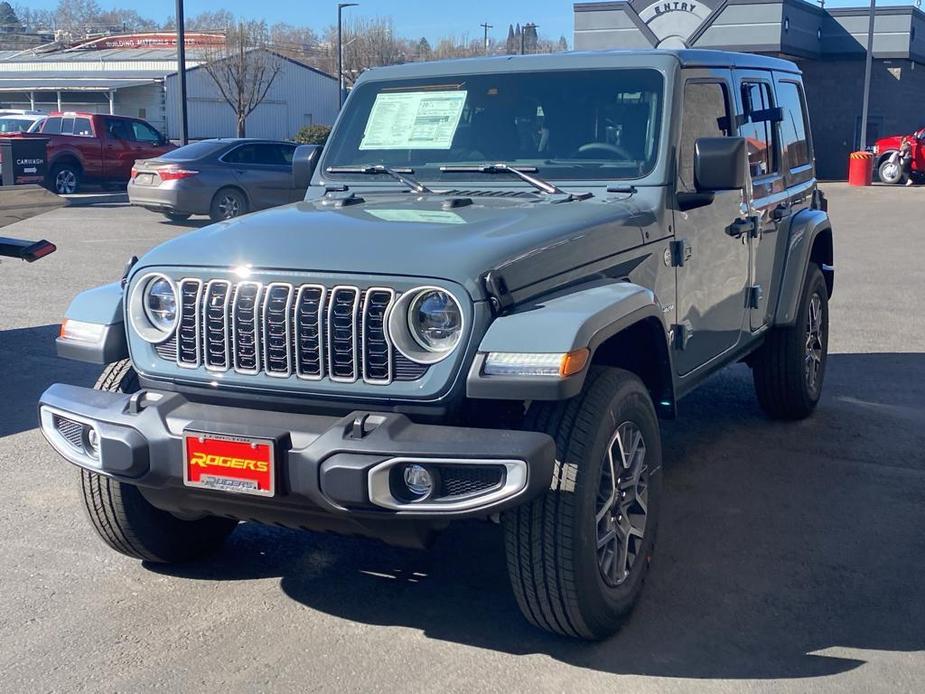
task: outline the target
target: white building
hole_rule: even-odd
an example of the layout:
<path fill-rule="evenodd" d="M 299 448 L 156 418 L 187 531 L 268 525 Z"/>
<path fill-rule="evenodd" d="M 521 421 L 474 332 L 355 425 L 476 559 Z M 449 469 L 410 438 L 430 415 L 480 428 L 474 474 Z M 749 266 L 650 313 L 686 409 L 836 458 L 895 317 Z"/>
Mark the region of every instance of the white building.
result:
<path fill-rule="evenodd" d="M 0 108 L 18 108 L 47 110 L 79 110 L 142 117 L 174 140 L 180 137 L 179 94 L 175 48 L 134 49 L 71 50 L 42 54 L 24 52 L 0 51 Z M 266 98 L 247 120 L 247 136 L 286 139 L 293 137 L 303 126 L 315 124 L 332 125 L 338 111 L 337 84 L 334 77 L 286 57 L 279 56 L 280 70 Z M 189 48 L 186 55 L 189 135 L 193 139 L 236 135 L 235 115 L 202 65 L 202 52 Z"/>

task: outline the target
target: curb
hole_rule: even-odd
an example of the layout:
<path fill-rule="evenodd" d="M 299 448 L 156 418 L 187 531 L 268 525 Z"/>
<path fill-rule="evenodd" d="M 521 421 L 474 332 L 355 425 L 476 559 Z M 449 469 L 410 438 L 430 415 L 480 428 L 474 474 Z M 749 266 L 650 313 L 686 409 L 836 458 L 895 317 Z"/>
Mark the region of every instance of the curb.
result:
<path fill-rule="evenodd" d="M 67 202 L 67 207 L 84 207 L 99 204 L 127 204 L 129 201 L 127 193 L 92 193 L 90 194 L 84 194 L 68 195 L 62 196 Z"/>

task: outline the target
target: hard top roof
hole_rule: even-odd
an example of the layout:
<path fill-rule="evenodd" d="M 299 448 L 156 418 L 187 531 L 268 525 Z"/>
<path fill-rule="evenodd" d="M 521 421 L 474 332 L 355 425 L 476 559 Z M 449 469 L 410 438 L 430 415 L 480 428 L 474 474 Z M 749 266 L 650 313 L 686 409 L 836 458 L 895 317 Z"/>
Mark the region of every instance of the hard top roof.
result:
<path fill-rule="evenodd" d="M 600 51 L 578 51 L 548 54 L 510 55 L 411 63 L 371 69 L 363 74 L 363 80 L 377 80 L 424 77 L 441 75 L 522 72 L 564 69 L 592 69 L 626 67 L 668 67 L 672 62 L 683 67 L 723 67 L 774 70 L 795 73 L 801 72 L 795 63 L 787 60 L 755 54 L 726 51 L 698 49 L 653 49 L 635 50 L 619 49 Z"/>

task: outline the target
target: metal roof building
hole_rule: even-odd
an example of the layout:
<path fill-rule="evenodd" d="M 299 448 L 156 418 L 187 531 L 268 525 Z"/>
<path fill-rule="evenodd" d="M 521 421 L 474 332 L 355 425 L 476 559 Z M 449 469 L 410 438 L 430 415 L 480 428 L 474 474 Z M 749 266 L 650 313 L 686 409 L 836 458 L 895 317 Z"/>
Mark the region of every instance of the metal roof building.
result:
<path fill-rule="evenodd" d="M 81 50 L 74 49 L 40 54 L 29 51 L 0 51 L 0 108 L 22 108 L 48 110 L 81 110 L 142 117 L 174 140 L 180 136 L 176 52 L 174 48 L 130 48 L 123 49 Z M 331 75 L 279 55 L 280 71 L 266 98 L 247 120 L 248 136 L 289 139 L 304 125 L 332 124 L 338 110 L 336 81 Z M 190 47 L 186 54 L 188 92 L 189 134 L 193 139 L 235 135 L 235 113 L 221 96 L 216 86 L 203 67 L 204 53 Z"/>
<path fill-rule="evenodd" d="M 863 144 L 859 142 L 864 69 L 869 15 L 869 7 L 825 9 L 804 0 L 632 0 L 615 2 L 587 2 L 574 4 L 575 49 L 678 47 L 707 48 L 751 52 L 782 57 L 795 61 L 802 69 L 811 114 L 818 172 L 825 178 L 842 178 L 846 174 L 848 154 Z M 874 59 L 867 144 L 886 134 L 908 134 L 925 124 L 925 13 L 915 7 L 890 7 L 876 9 L 873 51 Z"/>

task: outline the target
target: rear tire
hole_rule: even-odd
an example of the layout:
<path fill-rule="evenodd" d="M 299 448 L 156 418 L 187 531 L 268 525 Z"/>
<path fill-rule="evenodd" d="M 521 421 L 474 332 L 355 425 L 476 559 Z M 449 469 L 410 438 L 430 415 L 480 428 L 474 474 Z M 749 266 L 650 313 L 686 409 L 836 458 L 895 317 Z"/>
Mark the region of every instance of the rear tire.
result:
<path fill-rule="evenodd" d="M 775 327 L 770 330 L 763 345 L 755 354 L 752 360 L 753 378 L 759 404 L 768 416 L 775 419 L 798 420 L 809 416 L 816 407 L 821 396 L 827 358 L 828 336 L 828 291 L 822 271 L 817 264 L 811 263 L 807 271 L 800 307 L 795 324 L 790 327 Z"/>
<path fill-rule="evenodd" d="M 187 221 L 191 216 L 191 214 L 185 213 L 163 212 L 165 218 L 174 223 L 179 223 Z"/>
<path fill-rule="evenodd" d="M 557 442 L 558 458 L 550 489 L 534 501 L 503 514 L 509 576 L 517 602 L 526 619 L 539 628 L 568 636 L 592 640 L 603 639 L 617 631 L 641 594 L 655 544 L 662 485 L 660 433 L 656 413 L 647 389 L 636 375 L 616 368 L 593 368 L 580 395 L 566 402 L 533 404 L 527 414 L 528 428 L 549 433 Z"/>
<path fill-rule="evenodd" d="M 210 207 L 210 217 L 213 222 L 217 222 L 234 218 L 247 213 L 248 209 L 248 202 L 243 192 L 236 188 L 226 187 L 218 191 L 213 198 Z"/>
<path fill-rule="evenodd" d="M 81 469 L 79 473 L 84 506 L 90 521 L 99 536 L 110 548 L 129 557 L 157 563 L 170 563 L 186 561 L 197 558 L 217 550 L 238 523 L 230 519 L 211 517 L 190 521 L 181 519 L 150 504 L 136 487 Z M 94 388 L 101 390 L 128 393 L 137 391 L 140 387 L 136 373 L 127 359 L 108 365 Z"/>

